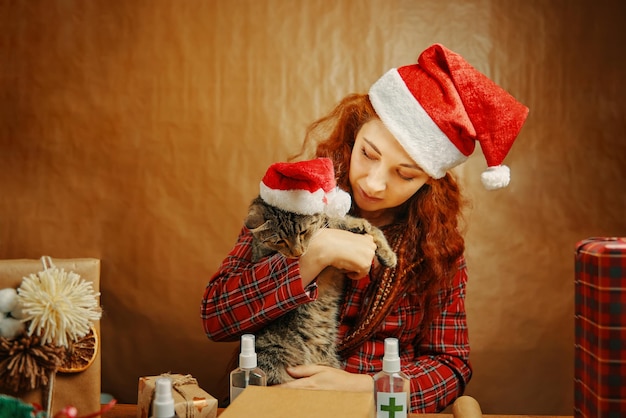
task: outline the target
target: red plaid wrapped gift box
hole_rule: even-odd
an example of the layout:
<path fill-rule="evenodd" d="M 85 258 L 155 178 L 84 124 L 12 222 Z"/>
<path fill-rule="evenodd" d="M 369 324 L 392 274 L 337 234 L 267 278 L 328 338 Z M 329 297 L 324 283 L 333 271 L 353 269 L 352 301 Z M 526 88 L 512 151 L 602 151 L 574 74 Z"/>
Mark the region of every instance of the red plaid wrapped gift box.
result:
<path fill-rule="evenodd" d="M 589 238 L 578 243 L 576 247 L 575 264 L 575 352 L 574 413 L 576 417 L 599 418 L 619 418 L 626 417 L 626 238 Z"/>

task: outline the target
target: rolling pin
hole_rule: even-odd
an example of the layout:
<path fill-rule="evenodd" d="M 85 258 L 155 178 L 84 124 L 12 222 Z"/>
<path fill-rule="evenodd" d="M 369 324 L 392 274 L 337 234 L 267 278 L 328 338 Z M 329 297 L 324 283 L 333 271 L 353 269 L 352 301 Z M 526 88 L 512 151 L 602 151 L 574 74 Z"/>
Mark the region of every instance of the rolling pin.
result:
<path fill-rule="evenodd" d="M 473 398 L 465 395 L 460 397 L 453 403 L 452 408 L 452 413 L 454 418 L 481 418 L 483 417 L 481 409 L 479 403 Z"/>

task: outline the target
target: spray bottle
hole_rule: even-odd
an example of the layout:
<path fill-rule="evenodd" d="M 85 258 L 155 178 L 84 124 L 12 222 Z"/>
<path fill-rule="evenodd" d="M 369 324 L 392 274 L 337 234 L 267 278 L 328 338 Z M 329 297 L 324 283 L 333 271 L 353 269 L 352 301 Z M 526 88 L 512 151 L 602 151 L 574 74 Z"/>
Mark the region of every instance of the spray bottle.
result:
<path fill-rule="evenodd" d="M 237 396 L 249 385 L 262 386 L 266 386 L 267 379 L 264 371 L 257 367 L 257 356 L 255 350 L 255 337 L 251 334 L 244 334 L 241 338 L 241 348 L 239 358 L 239 367 L 230 373 L 230 402 L 232 403 Z"/>
<path fill-rule="evenodd" d="M 410 404 L 410 379 L 401 371 L 398 344 L 397 338 L 385 338 L 384 347 L 383 367 L 382 371 L 374 375 L 374 386 L 376 410 L 376 418 L 407 418 Z"/>
<path fill-rule="evenodd" d="M 172 391 L 172 383 L 171 379 L 164 377 L 156 378 L 155 385 L 155 393 L 152 405 L 152 418 L 174 418 L 177 416 L 174 408 L 175 404 Z"/>

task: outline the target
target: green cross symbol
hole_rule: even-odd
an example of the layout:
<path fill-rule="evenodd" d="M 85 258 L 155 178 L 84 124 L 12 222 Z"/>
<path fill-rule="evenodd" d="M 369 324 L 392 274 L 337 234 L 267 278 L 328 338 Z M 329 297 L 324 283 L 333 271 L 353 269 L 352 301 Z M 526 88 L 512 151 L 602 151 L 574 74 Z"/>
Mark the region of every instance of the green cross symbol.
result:
<path fill-rule="evenodd" d="M 400 405 L 396 406 L 395 403 L 395 398 L 391 397 L 389 401 L 389 405 L 381 405 L 381 411 L 389 412 L 388 417 L 391 418 L 395 418 L 395 413 L 397 412 L 401 412 L 403 409 L 403 405 Z"/>

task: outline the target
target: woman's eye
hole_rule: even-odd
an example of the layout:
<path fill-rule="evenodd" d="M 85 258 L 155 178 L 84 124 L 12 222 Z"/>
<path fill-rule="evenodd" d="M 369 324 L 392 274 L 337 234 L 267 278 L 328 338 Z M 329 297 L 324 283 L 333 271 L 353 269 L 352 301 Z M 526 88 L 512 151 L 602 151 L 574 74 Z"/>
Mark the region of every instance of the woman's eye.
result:
<path fill-rule="evenodd" d="M 363 155 L 368 159 L 373 160 L 374 158 L 369 154 L 365 148 L 361 148 L 363 149 L 361 150 Z"/>
<path fill-rule="evenodd" d="M 402 180 L 409 181 L 411 181 L 415 179 L 415 176 L 413 175 L 405 174 L 399 170 L 398 175 Z"/>

